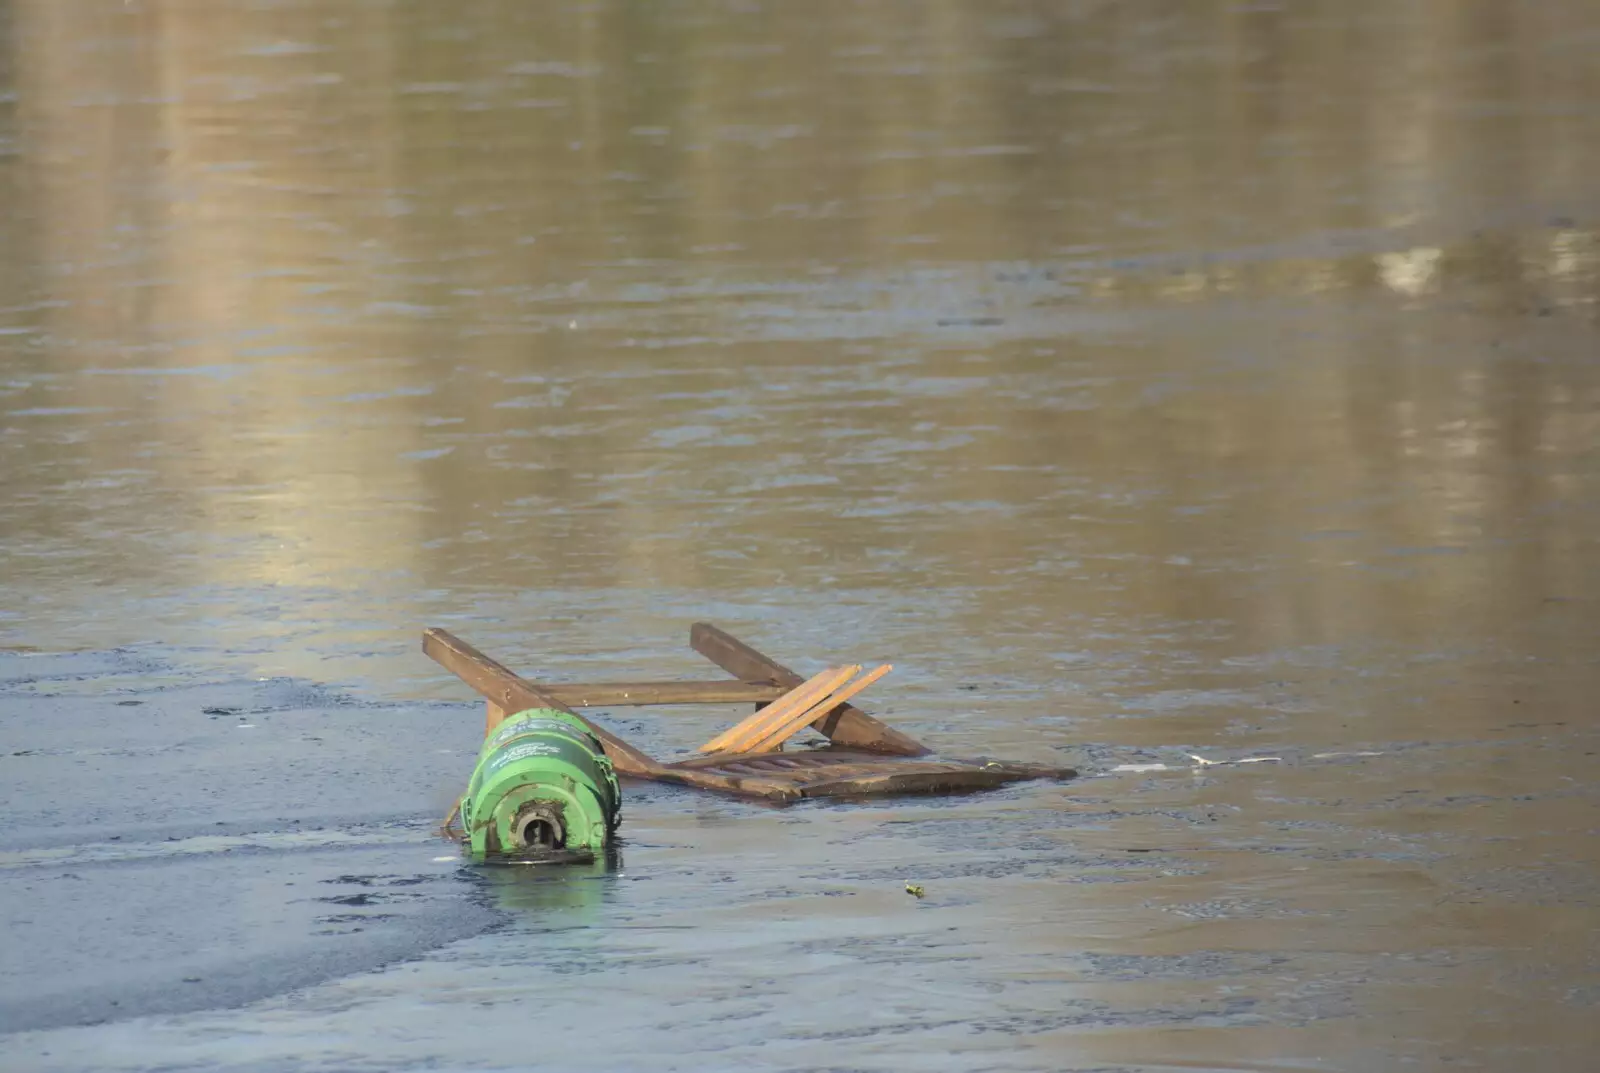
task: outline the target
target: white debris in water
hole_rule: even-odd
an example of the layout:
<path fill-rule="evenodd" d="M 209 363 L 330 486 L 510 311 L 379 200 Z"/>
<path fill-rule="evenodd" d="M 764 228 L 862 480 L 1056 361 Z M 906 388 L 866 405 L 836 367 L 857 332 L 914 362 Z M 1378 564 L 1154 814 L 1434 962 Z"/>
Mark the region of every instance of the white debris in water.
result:
<path fill-rule="evenodd" d="M 1226 766 L 1278 762 L 1285 762 L 1282 756 L 1255 756 L 1224 760 L 1213 760 L 1194 754 L 1183 754 L 1195 763 L 1188 767 L 1157 762 L 1120 764 L 1108 769 L 1107 773 L 1139 773 L 1176 770 L 1194 770 L 1216 766 Z M 1315 760 L 1357 757 L 1373 757 L 1387 755 L 1380 751 L 1339 751 L 1310 754 L 1309 759 Z"/>
<path fill-rule="evenodd" d="M 1198 756 L 1193 753 L 1183 753 L 1195 764 L 1118 764 L 1113 768 L 1106 768 L 1106 774 L 1140 774 L 1147 771 L 1196 771 L 1203 768 L 1226 768 L 1232 764 L 1284 764 L 1282 756 L 1241 756 L 1236 760 L 1206 760 L 1205 756 Z M 1367 748 L 1348 752 L 1328 753 L 1310 753 L 1306 760 L 1341 760 L 1347 756 L 1384 756 L 1388 754 Z"/>
<path fill-rule="evenodd" d="M 1236 765 L 1271 762 L 1282 762 L 1282 756 L 1249 757 L 1230 760 L 1210 760 L 1194 754 L 1184 754 L 1196 763 L 1188 768 L 1158 762 L 1121 764 L 1109 769 L 1109 773 L 1138 773 L 1177 770 L 1193 770 L 1206 767 Z"/>
<path fill-rule="evenodd" d="M 1233 760 L 1214 761 L 1192 754 L 1186 754 L 1201 767 L 1231 765 L 1271 762 L 1282 762 L 1282 757 L 1274 756 L 1241 758 Z"/>

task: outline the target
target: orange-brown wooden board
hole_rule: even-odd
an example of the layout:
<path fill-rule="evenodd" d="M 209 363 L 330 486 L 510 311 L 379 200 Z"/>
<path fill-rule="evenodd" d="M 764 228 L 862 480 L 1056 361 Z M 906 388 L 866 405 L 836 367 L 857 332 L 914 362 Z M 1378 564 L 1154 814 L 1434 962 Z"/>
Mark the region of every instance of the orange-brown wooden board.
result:
<path fill-rule="evenodd" d="M 820 719 L 833 709 L 841 706 L 890 671 L 892 665 L 885 664 L 855 680 L 834 690 L 803 709 L 785 714 L 765 725 L 761 730 L 740 745 L 738 751 L 749 753 L 759 753 L 775 751 L 802 729 Z"/>
<path fill-rule="evenodd" d="M 813 727 L 836 745 L 868 750 L 877 753 L 908 756 L 923 756 L 930 751 L 915 739 L 883 723 L 852 705 L 846 704 L 826 712 L 813 723 Z M 800 675 L 710 623 L 701 622 L 691 627 L 690 644 L 695 650 L 737 678 L 749 680 L 767 678 L 790 688 L 803 682 Z"/>
<path fill-rule="evenodd" d="M 746 719 L 718 735 L 701 747 L 702 752 L 744 752 L 751 743 L 779 726 L 794 713 L 809 711 L 815 702 L 828 695 L 860 670 L 859 664 L 843 667 L 825 669 Z"/>

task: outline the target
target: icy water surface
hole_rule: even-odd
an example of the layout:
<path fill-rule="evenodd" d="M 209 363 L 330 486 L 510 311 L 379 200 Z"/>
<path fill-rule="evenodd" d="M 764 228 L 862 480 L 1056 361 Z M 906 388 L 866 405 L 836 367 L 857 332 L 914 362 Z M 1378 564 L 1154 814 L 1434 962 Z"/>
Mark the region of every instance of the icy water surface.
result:
<path fill-rule="evenodd" d="M 0 17 L 0 1069 L 1331 1070 L 1590 1070 L 1600 992 L 1600 720 L 1600 9 L 1582 1 L 1484 2 L 720 4 L 11 0 Z M 629 786 L 620 860 L 589 869 L 467 868 L 431 832 L 471 767 L 482 711 L 415 649 L 423 625 L 443 625 L 521 670 L 555 680 L 703 676 L 687 626 L 710 619 L 809 673 L 829 662 L 894 662 L 865 705 L 944 752 L 1078 765 L 1089 778 L 957 798 L 769 809 L 662 787 Z M 677 756 L 739 713 L 669 708 L 599 716 L 656 755 Z"/>

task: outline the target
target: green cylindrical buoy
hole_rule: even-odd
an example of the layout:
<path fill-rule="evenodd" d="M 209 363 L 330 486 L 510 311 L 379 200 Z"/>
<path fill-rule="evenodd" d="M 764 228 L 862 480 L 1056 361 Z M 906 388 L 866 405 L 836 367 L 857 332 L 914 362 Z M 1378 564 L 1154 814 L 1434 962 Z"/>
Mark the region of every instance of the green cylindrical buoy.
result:
<path fill-rule="evenodd" d="M 560 850 L 600 850 L 612 840 L 620 818 L 620 793 L 614 770 L 601 745 L 581 720 L 569 713 L 552 709 L 530 709 L 510 715 L 485 741 L 461 805 L 461 816 L 473 856 L 515 855 Z"/>

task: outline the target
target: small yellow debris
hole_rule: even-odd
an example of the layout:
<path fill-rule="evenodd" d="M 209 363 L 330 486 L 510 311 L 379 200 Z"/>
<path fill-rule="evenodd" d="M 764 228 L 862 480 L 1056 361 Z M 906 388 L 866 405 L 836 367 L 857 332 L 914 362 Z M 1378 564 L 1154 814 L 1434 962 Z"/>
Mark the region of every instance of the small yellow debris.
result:
<path fill-rule="evenodd" d="M 905 885 L 906 892 L 916 898 L 920 899 L 925 896 L 925 889 L 921 886 L 907 882 Z"/>

